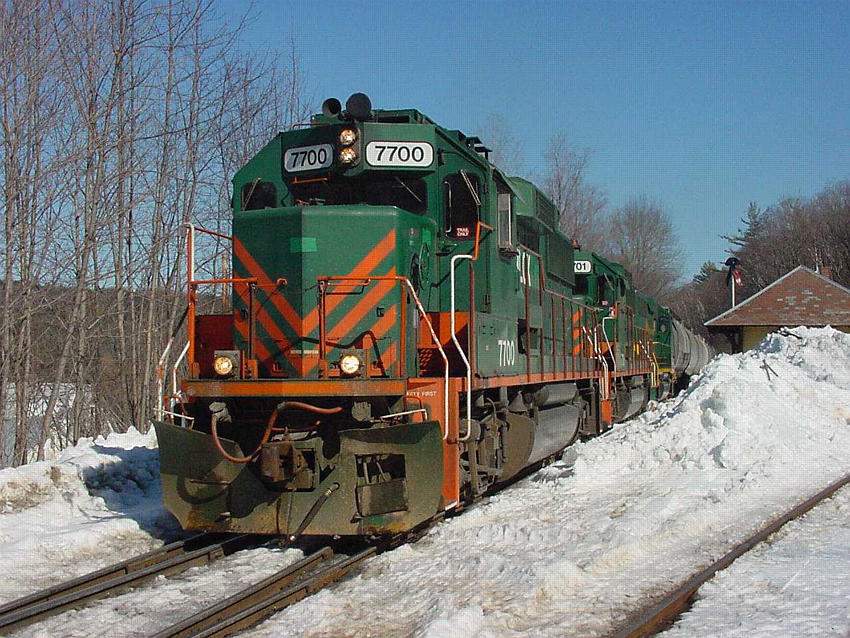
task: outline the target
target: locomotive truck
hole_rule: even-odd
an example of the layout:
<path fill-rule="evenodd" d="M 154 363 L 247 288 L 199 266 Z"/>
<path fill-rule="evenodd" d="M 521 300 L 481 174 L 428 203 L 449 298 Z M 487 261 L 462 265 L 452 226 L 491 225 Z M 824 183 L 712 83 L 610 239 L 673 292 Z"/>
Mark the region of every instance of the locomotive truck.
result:
<path fill-rule="evenodd" d="M 165 504 L 185 529 L 280 535 L 384 536 L 407 532 L 443 512 L 457 510 L 531 466 L 552 458 L 580 436 L 593 436 L 642 410 L 650 400 L 664 398 L 707 361 L 709 350 L 662 306 L 634 289 L 627 269 L 594 253 L 578 249 L 560 232 L 558 211 L 545 194 L 525 179 L 509 176 L 491 163 L 481 139 L 441 127 L 416 109 L 376 110 L 364 94 L 353 94 L 343 106 L 329 98 L 307 128 L 279 133 L 233 177 L 232 236 L 190 226 L 187 239 L 188 302 L 185 346 L 170 366 L 171 389 L 160 391 L 157 430 Z M 207 234 L 232 243 L 232 274 L 216 280 L 195 277 L 195 252 L 198 241 Z M 227 312 L 202 313 L 205 287 L 227 286 L 233 305 Z M 170 343 L 161 360 L 161 389 L 165 384 Z"/>

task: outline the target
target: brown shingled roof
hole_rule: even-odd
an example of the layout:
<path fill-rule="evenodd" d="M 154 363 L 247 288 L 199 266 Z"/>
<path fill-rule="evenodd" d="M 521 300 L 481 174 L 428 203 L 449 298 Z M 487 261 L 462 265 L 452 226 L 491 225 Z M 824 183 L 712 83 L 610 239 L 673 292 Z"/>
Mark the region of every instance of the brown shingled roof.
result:
<path fill-rule="evenodd" d="M 757 325 L 764 326 L 821 326 L 828 325 L 841 326 L 850 325 L 850 290 L 826 277 L 803 266 L 799 266 L 735 307 L 706 322 L 706 327 L 741 326 Z"/>

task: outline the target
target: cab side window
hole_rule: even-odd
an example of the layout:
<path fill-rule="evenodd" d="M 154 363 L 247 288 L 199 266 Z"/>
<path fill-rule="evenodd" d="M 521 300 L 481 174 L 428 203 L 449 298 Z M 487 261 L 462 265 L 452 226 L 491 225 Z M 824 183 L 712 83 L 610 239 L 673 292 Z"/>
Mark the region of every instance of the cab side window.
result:
<path fill-rule="evenodd" d="M 480 192 L 480 185 L 478 177 L 465 171 L 461 171 L 446 177 L 443 183 L 445 219 L 445 231 L 447 236 L 456 239 L 465 240 L 473 238 L 478 220 L 481 203 Z"/>
<path fill-rule="evenodd" d="M 271 182 L 256 180 L 243 185 L 242 192 L 242 210 L 255 210 L 267 208 L 273 208 L 277 206 L 277 194 L 275 184 Z"/>
<path fill-rule="evenodd" d="M 513 248 L 514 241 L 513 234 L 513 218 L 512 195 L 510 191 L 497 180 L 497 206 L 499 247 L 505 249 L 509 249 Z"/>

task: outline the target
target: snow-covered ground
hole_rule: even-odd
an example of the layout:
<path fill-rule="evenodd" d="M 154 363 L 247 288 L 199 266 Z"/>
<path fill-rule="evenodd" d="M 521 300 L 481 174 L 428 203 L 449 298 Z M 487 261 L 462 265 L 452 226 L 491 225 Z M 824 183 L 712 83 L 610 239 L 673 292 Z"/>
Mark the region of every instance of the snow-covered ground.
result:
<path fill-rule="evenodd" d="M 759 545 L 701 588 L 693 608 L 672 628 L 663 634 L 663 638 L 686 638 L 722 636 L 726 638 L 774 638 L 778 636 L 792 636 L 796 638 L 847 638 L 850 627 L 850 488 L 843 488 L 832 498 L 819 505 L 802 518 L 786 525 L 766 543 Z"/>
<path fill-rule="evenodd" d="M 421 541 L 370 560 L 358 574 L 281 613 L 248 633 L 254 636 L 455 636 L 594 635 L 608 630 L 650 593 L 666 590 L 770 519 L 850 470 L 850 336 L 828 329 L 798 329 L 793 336 L 770 335 L 755 352 L 715 358 L 684 393 L 600 438 L 572 447 L 567 458 L 435 527 Z M 56 461 L 0 471 L 0 556 L 7 577 L 0 580 L 0 602 L 158 545 L 178 531 L 160 505 L 154 438 L 130 433 L 76 446 Z M 188 593 L 199 587 L 212 599 L 299 557 L 295 550 L 264 549 L 220 561 L 212 570 L 194 570 L 167 582 L 55 618 L 30 635 L 83 634 L 96 623 L 108 628 L 108 635 L 140 635 L 190 612 Z M 701 635 L 699 621 L 690 634 L 683 621 L 678 635 Z M 837 605 L 844 592 L 830 594 Z"/>
<path fill-rule="evenodd" d="M 23 594 L 93 570 L 152 548 L 174 537 L 179 531 L 177 524 L 162 508 L 156 443 L 153 432 L 146 436 L 132 430 L 125 434 L 111 434 L 108 439 L 82 440 L 77 446 L 64 450 L 56 461 L 46 461 L 0 470 L 0 562 L 4 567 L 4 578 L 0 579 L 0 603 L 15 598 Z"/>

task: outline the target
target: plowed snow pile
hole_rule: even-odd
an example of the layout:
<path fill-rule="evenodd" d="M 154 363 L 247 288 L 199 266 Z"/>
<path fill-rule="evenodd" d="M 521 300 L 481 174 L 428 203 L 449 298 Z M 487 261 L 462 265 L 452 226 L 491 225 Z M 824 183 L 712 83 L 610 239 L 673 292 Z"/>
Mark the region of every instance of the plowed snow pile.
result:
<path fill-rule="evenodd" d="M 763 523 L 850 470 L 850 336 L 830 329 L 797 329 L 787 336 L 770 335 L 755 352 L 715 358 L 683 394 L 604 436 L 571 448 L 568 461 L 559 462 L 436 527 L 424 539 L 368 561 L 361 572 L 279 614 L 249 633 L 255 636 L 526 636 L 586 636 L 604 632 L 648 594 L 668 589 Z M 0 602 L 151 548 L 176 532 L 175 524 L 161 507 L 155 439 L 133 432 L 67 449 L 57 461 L 0 471 L 0 559 L 5 575 L 0 581 Z M 131 626 L 126 620 L 139 605 L 139 595 L 129 594 L 55 619 L 49 630 L 84 636 L 103 619 L 111 636 L 145 634 L 144 619 Z M 144 594 L 153 615 L 164 610 L 173 619 L 188 609 L 184 592 L 194 591 L 199 580 L 186 580 Z M 232 592 L 231 581 L 245 582 L 255 575 L 252 560 L 234 560 L 232 578 L 208 578 L 202 585 L 207 600 Z M 262 560 L 282 564 L 294 559 L 281 551 Z"/>
<path fill-rule="evenodd" d="M 71 577 L 85 573 L 155 547 L 177 532 L 176 522 L 162 509 L 158 459 L 154 434 L 143 435 L 132 429 L 127 434 L 112 434 L 106 439 L 83 439 L 76 447 L 65 450 L 56 461 L 32 463 L 21 467 L 0 470 L 0 562 L 3 566 L 3 576 L 0 580 L 0 603 Z"/>
<path fill-rule="evenodd" d="M 574 447 L 577 458 L 571 471 L 566 463 L 556 464 L 438 527 L 420 541 L 373 559 L 358 575 L 273 617 L 248 635 L 365 636 L 586 636 L 605 632 L 647 594 L 669 588 L 759 526 L 850 470 L 850 336 L 830 329 L 799 329 L 791 336 L 770 335 L 756 351 L 714 359 L 684 394 L 600 438 Z"/>

